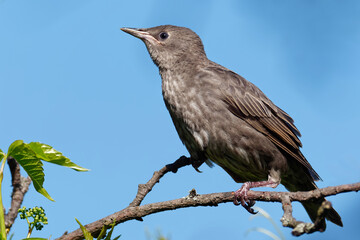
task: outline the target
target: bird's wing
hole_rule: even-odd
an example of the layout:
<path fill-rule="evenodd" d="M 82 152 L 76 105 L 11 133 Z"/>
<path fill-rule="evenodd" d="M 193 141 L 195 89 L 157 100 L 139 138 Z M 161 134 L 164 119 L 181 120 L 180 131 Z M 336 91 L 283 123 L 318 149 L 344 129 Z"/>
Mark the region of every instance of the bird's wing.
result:
<path fill-rule="evenodd" d="M 229 110 L 236 116 L 247 122 L 247 123 L 267 137 L 279 148 L 298 161 L 308 169 L 314 180 L 319 180 L 321 179 L 303 155 L 299 149 L 302 145 L 299 139 L 301 135 L 299 131 L 294 124 L 293 120 L 289 115 L 274 104 L 257 87 L 232 71 L 225 69 L 221 69 L 220 74 L 225 81 L 223 83 L 225 87 L 221 88 L 223 92 L 223 100 L 226 104 Z"/>

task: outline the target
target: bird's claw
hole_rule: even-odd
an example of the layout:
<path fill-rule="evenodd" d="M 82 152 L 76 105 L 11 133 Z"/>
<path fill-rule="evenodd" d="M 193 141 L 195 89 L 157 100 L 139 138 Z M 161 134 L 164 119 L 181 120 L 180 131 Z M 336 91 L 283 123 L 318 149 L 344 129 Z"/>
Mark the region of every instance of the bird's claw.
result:
<path fill-rule="evenodd" d="M 242 205 L 248 212 L 252 214 L 256 214 L 256 213 L 252 207 L 255 205 L 255 201 L 253 200 L 249 200 L 247 196 L 247 193 L 250 188 L 249 185 L 250 184 L 244 183 L 242 187 L 236 191 L 234 193 L 234 201 L 233 201 L 235 205 Z"/>
<path fill-rule="evenodd" d="M 204 162 L 204 161 L 197 159 L 195 159 L 191 157 L 191 164 L 195 170 L 199 173 L 201 173 L 203 172 L 198 169 Z"/>

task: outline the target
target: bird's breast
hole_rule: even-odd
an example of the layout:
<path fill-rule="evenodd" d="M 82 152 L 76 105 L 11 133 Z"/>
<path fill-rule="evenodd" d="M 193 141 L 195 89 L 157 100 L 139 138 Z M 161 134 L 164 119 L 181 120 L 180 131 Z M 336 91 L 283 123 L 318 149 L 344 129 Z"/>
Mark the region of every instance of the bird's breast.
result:
<path fill-rule="evenodd" d="M 187 77 L 179 75 L 175 76 L 164 73 L 162 76 L 162 89 L 164 101 L 173 121 L 180 138 L 191 154 L 195 154 L 200 151 L 201 151 L 207 146 L 209 139 L 207 128 L 208 123 L 204 117 L 206 111 L 203 100 L 201 98 L 201 93 L 195 84 L 192 84 Z"/>
<path fill-rule="evenodd" d="M 210 159 L 222 167 L 231 174 L 236 181 L 263 179 L 267 177 L 267 163 L 273 159 L 273 154 L 267 144 L 271 144 L 267 138 L 252 128 L 245 122 L 230 112 L 224 104 L 221 97 L 222 92 L 220 86 L 209 82 L 211 78 L 200 75 L 196 78 L 189 79 L 179 74 L 176 76 L 162 73 L 162 88 L 164 100 L 180 138 L 185 145 L 192 157 L 197 156 L 200 152 L 204 153 Z M 260 147 L 254 148 L 255 145 Z"/>

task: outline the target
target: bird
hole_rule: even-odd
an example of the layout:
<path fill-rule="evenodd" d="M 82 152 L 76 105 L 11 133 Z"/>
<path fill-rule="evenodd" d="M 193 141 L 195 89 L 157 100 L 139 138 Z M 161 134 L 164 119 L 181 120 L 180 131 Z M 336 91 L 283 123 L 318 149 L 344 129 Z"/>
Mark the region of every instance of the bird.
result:
<path fill-rule="evenodd" d="M 294 124 L 294 120 L 284 111 L 273 103 L 261 90 L 252 83 L 236 73 L 208 59 L 202 42 L 199 36 L 189 28 L 170 25 L 162 25 L 149 28 L 121 28 L 122 31 L 140 39 L 144 42 L 152 60 L 158 68 L 162 81 L 162 92 L 164 101 L 179 136 L 188 151 L 196 169 L 204 162 L 210 164 L 215 163 L 227 172 L 235 182 L 244 184 L 234 194 L 234 204 L 240 204 L 253 214 L 254 201 L 248 201 L 247 194 L 249 189 L 257 187 L 276 187 L 281 183 L 290 192 L 317 190 L 316 180 L 322 180 L 299 149 L 302 147 L 300 132 Z M 325 198 L 301 203 L 314 223 L 317 217 L 318 210 Z M 326 216 L 327 220 L 343 227 L 341 217 L 332 207 Z M 321 224 L 322 231 L 327 227 L 324 219 Z"/>

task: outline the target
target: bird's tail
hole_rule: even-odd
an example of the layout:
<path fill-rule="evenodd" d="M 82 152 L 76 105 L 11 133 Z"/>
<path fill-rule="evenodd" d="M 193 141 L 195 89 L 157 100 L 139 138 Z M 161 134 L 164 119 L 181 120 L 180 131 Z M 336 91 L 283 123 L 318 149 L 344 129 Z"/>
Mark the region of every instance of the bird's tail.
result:
<path fill-rule="evenodd" d="M 318 188 L 317 187 L 313 180 L 311 176 L 306 174 L 298 177 L 296 177 L 296 173 L 294 171 L 294 175 L 292 174 L 283 177 L 281 182 L 285 187 L 287 189 L 292 192 L 301 191 L 310 191 Z M 318 211 L 322 204 L 327 199 L 323 198 L 313 200 L 311 201 L 301 202 L 306 211 L 313 222 L 315 221 L 318 215 Z M 327 212 L 326 219 L 330 221 L 339 226 L 343 226 L 343 224 L 340 216 L 332 206 Z M 326 227 L 325 220 L 321 223 L 321 227 L 324 231 Z"/>
<path fill-rule="evenodd" d="M 315 201 L 302 202 L 302 204 L 309 216 L 312 221 L 315 222 L 318 212 L 319 209 L 322 204 L 322 202 L 326 200 L 325 198 L 320 198 L 322 199 L 318 199 Z M 328 209 L 326 216 L 326 219 L 332 222 L 337 225 L 341 226 L 342 228 L 343 224 L 340 215 L 337 213 L 335 209 L 331 207 L 332 208 Z M 323 229 L 324 231 L 326 227 L 325 220 L 321 225 Z"/>

